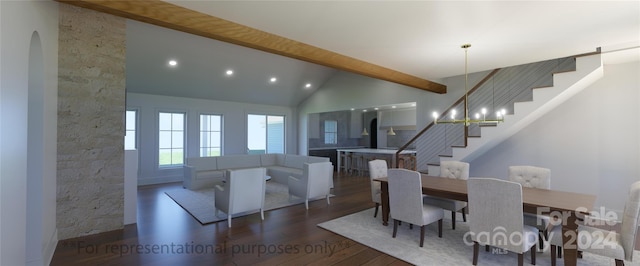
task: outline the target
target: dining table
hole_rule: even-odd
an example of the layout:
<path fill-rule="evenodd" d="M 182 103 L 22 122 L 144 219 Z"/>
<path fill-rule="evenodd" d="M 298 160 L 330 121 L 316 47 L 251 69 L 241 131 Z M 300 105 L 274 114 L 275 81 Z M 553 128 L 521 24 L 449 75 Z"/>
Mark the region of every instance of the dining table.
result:
<path fill-rule="evenodd" d="M 341 153 L 362 154 L 373 154 L 382 156 L 386 156 L 390 157 L 391 161 L 389 162 L 396 162 L 396 155 L 398 151 L 397 149 L 388 149 L 366 148 L 347 148 L 345 149 L 336 149 L 337 155 L 337 170 L 341 169 L 342 162 L 341 157 Z M 405 155 L 416 155 L 416 150 L 403 150 L 398 154 Z"/>
<path fill-rule="evenodd" d="M 588 215 L 593 208 L 596 200 L 596 196 L 588 194 L 555 190 L 522 187 L 523 207 L 523 211 L 528 213 L 537 214 L 544 214 L 561 215 L 562 223 L 562 232 L 564 256 L 564 265 L 571 266 L 577 265 L 577 259 L 578 253 L 576 240 L 578 224 L 577 221 L 579 216 Z M 421 174 L 423 194 L 467 202 L 467 180 L 445 178 Z M 382 219 L 383 225 L 387 226 L 390 212 L 388 190 L 388 177 L 383 177 L 372 180 L 381 183 L 381 193 Z"/>

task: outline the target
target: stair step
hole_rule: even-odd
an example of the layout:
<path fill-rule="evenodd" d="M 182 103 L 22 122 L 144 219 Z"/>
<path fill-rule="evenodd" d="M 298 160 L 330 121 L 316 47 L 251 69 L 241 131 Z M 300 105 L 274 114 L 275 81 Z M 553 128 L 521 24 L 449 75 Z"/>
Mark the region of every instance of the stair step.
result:
<path fill-rule="evenodd" d="M 439 157 L 445 157 L 450 158 L 454 156 L 452 155 L 439 155 Z"/>
<path fill-rule="evenodd" d="M 468 146 L 464 145 L 453 145 L 450 147 L 457 148 L 465 148 Z"/>
<path fill-rule="evenodd" d="M 478 135 L 470 135 L 467 137 L 472 138 L 479 138 L 482 136 Z"/>

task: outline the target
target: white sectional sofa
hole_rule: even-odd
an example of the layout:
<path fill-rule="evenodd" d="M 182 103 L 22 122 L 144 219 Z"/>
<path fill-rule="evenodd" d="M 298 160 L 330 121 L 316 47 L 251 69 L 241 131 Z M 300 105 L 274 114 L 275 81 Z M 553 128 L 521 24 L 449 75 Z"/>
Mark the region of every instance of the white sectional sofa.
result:
<path fill-rule="evenodd" d="M 187 158 L 184 168 L 184 178 L 183 185 L 185 188 L 193 190 L 212 187 L 217 183 L 222 181 L 226 170 L 231 169 L 237 169 L 261 167 L 265 167 L 272 181 L 287 185 L 289 176 L 299 177 L 303 175 L 304 164 L 308 163 L 329 162 L 330 158 L 312 156 L 281 154 L 259 154 L 257 155 L 231 155 L 215 157 L 195 157 Z"/>

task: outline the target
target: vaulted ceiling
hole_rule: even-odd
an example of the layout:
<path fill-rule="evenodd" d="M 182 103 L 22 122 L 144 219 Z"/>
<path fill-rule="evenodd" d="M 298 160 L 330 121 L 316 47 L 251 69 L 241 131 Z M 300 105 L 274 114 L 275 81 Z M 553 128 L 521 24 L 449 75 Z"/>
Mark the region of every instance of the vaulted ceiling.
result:
<path fill-rule="evenodd" d="M 465 43 L 472 43 L 469 53 L 469 73 L 595 51 L 596 47 L 602 47 L 603 52 L 621 50 L 628 51 L 611 60 L 638 60 L 640 56 L 640 1 L 427 1 L 193 1 L 173 0 L 161 3 L 187 9 L 245 26 L 281 38 L 313 47 L 364 63 L 360 66 L 366 75 L 377 67 L 387 70 L 391 79 L 405 75 L 437 84 L 441 78 L 464 74 L 464 53 L 460 46 Z M 308 97 L 337 71 L 359 72 L 352 69 L 337 70 L 323 62 L 308 62 L 229 43 L 179 31 L 145 23 L 131 20 L 127 25 L 127 91 L 134 92 L 277 105 L 295 106 Z M 109 10 L 98 0 L 68 2 L 130 18 L 134 17 L 121 10 Z M 147 15 L 159 14 L 166 10 L 145 9 L 144 3 L 159 3 L 155 1 L 140 1 L 135 9 Z M 173 68 L 167 65 L 169 59 L 175 59 L 179 64 Z M 224 74 L 229 68 L 235 72 L 231 77 Z M 272 77 L 278 77 L 275 83 L 267 81 Z M 328 55 L 319 60 L 331 61 Z M 186 15 L 182 11 L 174 17 Z M 173 16 L 164 16 L 169 22 Z"/>

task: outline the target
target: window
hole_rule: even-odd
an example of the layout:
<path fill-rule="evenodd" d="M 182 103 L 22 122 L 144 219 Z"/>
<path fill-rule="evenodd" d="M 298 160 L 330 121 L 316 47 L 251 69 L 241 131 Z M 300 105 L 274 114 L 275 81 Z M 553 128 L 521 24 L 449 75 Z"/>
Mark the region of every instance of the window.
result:
<path fill-rule="evenodd" d="M 182 165 L 184 160 L 184 121 L 185 113 L 174 113 L 160 112 L 159 115 L 159 166 L 173 166 Z"/>
<path fill-rule="evenodd" d="M 249 114 L 247 120 L 248 121 L 247 128 L 247 137 L 248 153 L 251 154 L 278 153 L 284 153 L 285 146 L 284 125 L 284 116 L 259 115 Z"/>
<path fill-rule="evenodd" d="M 132 150 L 137 148 L 137 136 L 136 132 L 137 126 L 137 110 L 126 110 L 125 117 L 125 127 L 124 150 Z"/>
<path fill-rule="evenodd" d="M 204 157 L 221 156 L 221 122 L 222 118 L 221 115 L 211 115 L 201 114 L 200 117 L 200 156 Z"/>
<path fill-rule="evenodd" d="M 325 142 L 323 143 L 328 144 L 337 144 L 337 133 L 337 121 L 333 120 L 325 120 L 324 123 L 324 133 L 325 139 L 324 137 Z"/>

